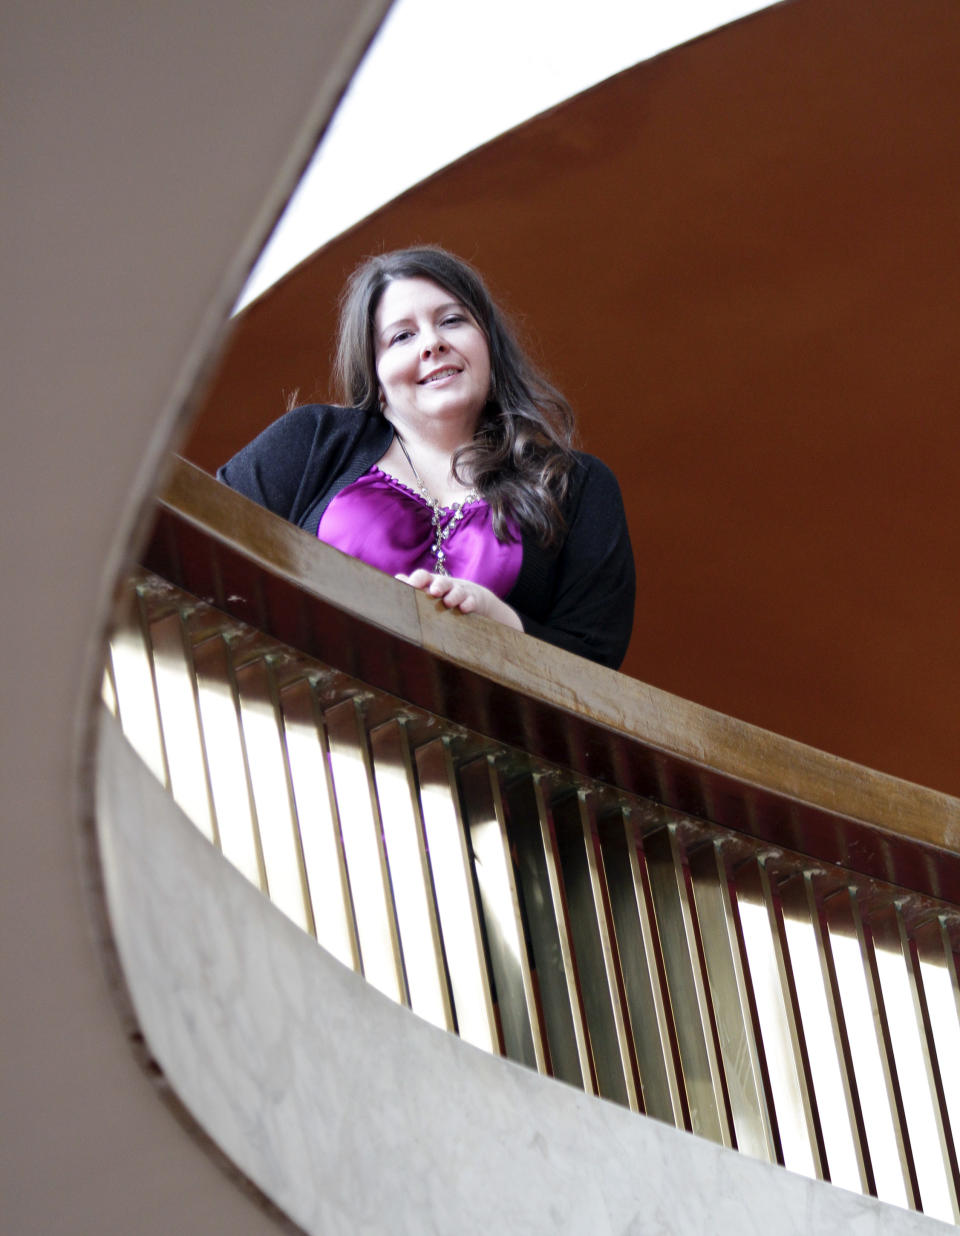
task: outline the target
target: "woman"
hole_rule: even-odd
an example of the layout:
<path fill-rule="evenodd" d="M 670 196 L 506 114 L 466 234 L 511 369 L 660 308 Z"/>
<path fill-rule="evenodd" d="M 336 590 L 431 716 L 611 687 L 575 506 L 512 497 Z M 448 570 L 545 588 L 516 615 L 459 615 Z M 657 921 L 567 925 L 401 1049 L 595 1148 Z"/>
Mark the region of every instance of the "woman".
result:
<path fill-rule="evenodd" d="M 572 450 L 573 418 L 568 404 L 533 367 L 518 345 L 478 275 L 470 266 L 438 247 L 418 247 L 370 258 L 350 278 L 341 305 L 337 373 L 347 407 L 307 405 L 288 412 L 219 470 L 219 478 L 238 491 L 343 550 L 468 613 L 478 613 L 606 665 L 620 666 L 630 637 L 634 601 L 634 565 L 619 488 L 611 472 L 595 458 Z"/>

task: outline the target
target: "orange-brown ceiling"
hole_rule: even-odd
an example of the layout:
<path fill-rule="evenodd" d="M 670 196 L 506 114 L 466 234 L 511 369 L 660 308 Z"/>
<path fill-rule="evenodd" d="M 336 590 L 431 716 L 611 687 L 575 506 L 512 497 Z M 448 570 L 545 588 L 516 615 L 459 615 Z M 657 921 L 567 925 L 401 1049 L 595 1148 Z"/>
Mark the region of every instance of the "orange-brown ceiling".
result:
<path fill-rule="evenodd" d="M 211 469 L 283 411 L 288 394 L 326 399 L 337 294 L 347 272 L 368 252 L 425 241 L 442 243 L 475 263 L 516 316 L 542 362 L 579 411 L 584 446 L 616 468 L 627 503 L 640 581 L 637 617 L 625 672 L 696 701 L 886 771 L 960 795 L 956 713 L 960 694 L 960 520 L 957 416 L 960 409 L 960 7 L 955 0 L 793 0 L 634 68 L 513 131 L 419 186 L 316 254 L 240 317 L 185 452 Z M 421 123 L 456 124 L 455 102 Z M 497 89 L 494 73 L 475 88 Z"/>

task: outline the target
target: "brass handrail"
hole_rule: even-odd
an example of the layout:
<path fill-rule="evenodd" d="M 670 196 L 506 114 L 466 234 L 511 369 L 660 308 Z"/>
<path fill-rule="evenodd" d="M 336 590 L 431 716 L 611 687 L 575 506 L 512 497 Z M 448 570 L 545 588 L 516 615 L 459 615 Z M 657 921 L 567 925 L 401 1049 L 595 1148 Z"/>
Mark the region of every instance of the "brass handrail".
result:
<path fill-rule="evenodd" d="M 186 461 L 175 459 L 160 499 L 157 525 L 143 564 L 235 617 L 374 686 L 529 753 L 643 797 L 859 873 L 960 904 L 960 800 L 863 767 L 690 702 L 487 621 L 461 615 L 342 554 L 237 495 Z"/>

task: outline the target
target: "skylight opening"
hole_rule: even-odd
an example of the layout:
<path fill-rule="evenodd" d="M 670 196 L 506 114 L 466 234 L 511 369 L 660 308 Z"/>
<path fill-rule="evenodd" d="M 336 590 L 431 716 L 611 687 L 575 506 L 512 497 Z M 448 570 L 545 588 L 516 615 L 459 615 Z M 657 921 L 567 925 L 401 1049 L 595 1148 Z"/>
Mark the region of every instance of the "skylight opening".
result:
<path fill-rule="evenodd" d="M 483 5 L 453 5 L 436 0 L 397 0 L 354 77 L 325 136 L 249 278 L 235 309 L 242 309 L 316 249 L 426 177 L 511 128 L 624 69 L 771 4 L 771 0 L 677 0 L 671 5 L 650 5 L 631 0 L 554 0 L 548 7 L 539 0 L 489 0 Z"/>

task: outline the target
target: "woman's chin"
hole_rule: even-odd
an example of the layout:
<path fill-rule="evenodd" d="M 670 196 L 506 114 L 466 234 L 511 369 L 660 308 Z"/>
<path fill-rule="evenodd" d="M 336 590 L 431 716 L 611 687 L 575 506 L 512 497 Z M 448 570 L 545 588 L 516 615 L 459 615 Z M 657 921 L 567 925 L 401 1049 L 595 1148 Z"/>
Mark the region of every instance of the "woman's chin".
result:
<path fill-rule="evenodd" d="M 452 390 L 448 392 L 441 391 L 431 392 L 428 396 L 405 408 L 387 410 L 387 418 L 397 423 L 428 423 L 434 420 L 442 420 L 446 422 L 460 421 L 471 427 L 475 426 L 486 402 L 473 396 L 466 398 L 460 393 Z"/>

